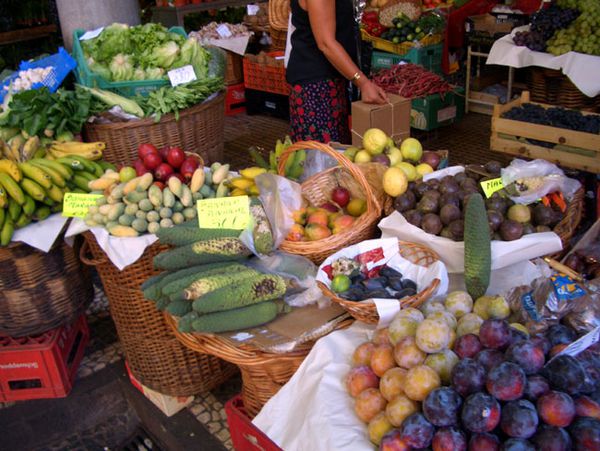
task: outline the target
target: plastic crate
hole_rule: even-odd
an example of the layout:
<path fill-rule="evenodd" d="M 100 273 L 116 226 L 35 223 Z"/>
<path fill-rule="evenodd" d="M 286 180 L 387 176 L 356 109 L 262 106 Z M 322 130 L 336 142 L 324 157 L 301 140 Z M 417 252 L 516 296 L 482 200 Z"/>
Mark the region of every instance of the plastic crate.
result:
<path fill-rule="evenodd" d="M 254 425 L 246 412 L 240 395 L 237 395 L 225 404 L 225 410 L 227 417 L 227 421 L 230 432 L 233 448 L 238 451 L 282 451 L 279 447 Z"/>
<path fill-rule="evenodd" d="M 132 97 L 136 95 L 147 95 L 151 92 L 159 88 L 170 84 L 169 79 L 151 80 L 142 80 L 113 82 L 105 80 L 104 78 L 92 72 L 88 67 L 79 38 L 86 32 L 81 29 L 76 29 L 73 33 L 73 55 L 77 62 L 77 67 L 75 74 L 78 83 L 88 87 L 94 87 L 113 91 L 126 97 Z M 187 38 L 187 35 L 184 29 L 180 27 L 171 27 L 169 31 L 178 34 Z"/>
<path fill-rule="evenodd" d="M 17 338 L 13 338 L 5 336 L 0 336 L 0 402 L 17 401 L 46 398 L 58 398 L 67 396 L 72 388 L 76 375 L 78 367 L 83 357 L 85 348 L 89 340 L 89 330 L 86 320 L 85 315 L 81 315 L 73 324 L 57 328 L 40 335 Z"/>
<path fill-rule="evenodd" d="M 405 42 L 396 44 L 390 41 L 378 37 L 372 36 L 365 30 L 361 28 L 361 40 L 372 43 L 373 47 L 384 51 L 402 55 L 407 53 L 414 46 L 414 42 Z M 427 46 L 439 43 L 443 41 L 443 34 L 431 34 L 433 35 L 428 35 L 419 41 L 422 46 Z"/>
<path fill-rule="evenodd" d="M 54 92 L 59 88 L 63 81 L 70 72 L 77 67 L 77 63 L 62 46 L 57 53 L 34 61 L 22 61 L 19 66 L 19 70 L 15 72 L 10 76 L 5 79 L 0 87 L 0 102 L 2 102 L 5 95 L 9 92 L 4 88 L 19 77 L 19 71 L 23 71 L 38 68 L 52 67 L 53 70 L 44 78 L 42 82 L 33 84 L 31 89 L 38 89 L 44 86 L 48 88 L 50 92 Z"/>
<path fill-rule="evenodd" d="M 373 51 L 371 61 L 371 70 L 386 69 L 401 62 L 407 62 L 420 65 L 429 71 L 434 73 L 441 74 L 441 65 L 443 49 L 442 43 L 421 47 L 414 47 L 405 54 L 401 55 L 379 51 Z"/>
<path fill-rule="evenodd" d="M 289 86 L 287 83 L 285 75 L 285 68 L 283 65 L 279 66 L 274 66 L 262 64 L 253 61 L 247 57 L 244 57 L 243 61 L 244 83 L 246 88 L 261 91 L 269 92 L 275 94 L 289 95 Z M 279 51 L 266 53 L 273 58 L 279 58 L 283 59 L 285 52 Z"/>
<path fill-rule="evenodd" d="M 463 88 L 456 88 L 455 92 L 446 93 L 443 99 L 438 93 L 421 98 L 412 100 L 411 109 L 411 127 L 416 129 L 428 131 L 460 121 L 464 114 L 465 99 Z"/>
<path fill-rule="evenodd" d="M 246 113 L 249 115 L 264 114 L 276 117 L 282 119 L 289 119 L 289 95 L 276 94 L 269 92 L 252 89 L 247 89 L 247 86 L 245 91 L 246 103 Z"/>
<path fill-rule="evenodd" d="M 225 116 L 231 116 L 243 113 L 246 111 L 246 106 L 245 87 L 243 82 L 238 84 L 226 86 L 225 111 Z"/>

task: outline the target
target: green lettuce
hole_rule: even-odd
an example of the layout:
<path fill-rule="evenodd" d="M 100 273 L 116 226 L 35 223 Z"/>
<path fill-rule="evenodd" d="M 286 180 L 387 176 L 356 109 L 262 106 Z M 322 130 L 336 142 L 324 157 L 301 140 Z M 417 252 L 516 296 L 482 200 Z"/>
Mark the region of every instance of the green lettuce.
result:
<path fill-rule="evenodd" d="M 113 81 L 124 81 L 131 80 L 134 74 L 134 70 L 132 62 L 132 58 L 130 55 L 116 54 L 109 66 Z"/>
<path fill-rule="evenodd" d="M 179 55 L 180 49 L 178 45 L 174 41 L 170 41 L 161 46 L 154 49 L 151 54 L 150 59 L 154 64 L 156 66 L 161 67 L 167 69 L 171 67 Z"/>
<path fill-rule="evenodd" d="M 130 28 L 127 24 L 114 23 L 108 26 L 95 38 L 89 40 L 83 41 L 83 49 L 86 57 L 93 57 L 95 61 L 102 63 L 109 63 L 117 53 L 133 53 L 133 44 L 131 40 Z"/>
<path fill-rule="evenodd" d="M 149 67 L 145 69 L 146 79 L 152 80 L 156 80 L 161 79 L 165 77 L 165 70 L 161 68 L 153 67 Z"/>
<path fill-rule="evenodd" d="M 89 68 L 94 74 L 98 75 L 107 80 L 112 80 L 112 74 L 109 68 L 104 64 L 98 63 L 91 57 L 87 59 L 87 63 Z"/>

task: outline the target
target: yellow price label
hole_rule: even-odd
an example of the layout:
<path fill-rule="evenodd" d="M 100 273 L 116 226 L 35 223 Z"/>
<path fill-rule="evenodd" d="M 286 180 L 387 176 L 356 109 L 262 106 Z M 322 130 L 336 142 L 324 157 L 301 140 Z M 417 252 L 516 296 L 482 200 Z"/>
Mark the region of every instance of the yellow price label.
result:
<path fill-rule="evenodd" d="M 484 181 L 480 183 L 486 197 L 490 198 L 493 193 L 500 190 L 504 187 L 501 178 L 497 178 Z"/>
<path fill-rule="evenodd" d="M 62 216 L 67 217 L 77 217 L 82 218 L 87 215 L 89 207 L 96 205 L 96 200 L 104 196 L 100 194 L 74 193 L 65 193 L 63 200 L 63 207 Z"/>
<path fill-rule="evenodd" d="M 215 198 L 198 200 L 197 205 L 198 219 L 200 228 L 211 228 L 243 230 L 250 224 L 250 215 L 249 200 L 248 196 L 237 196 L 235 197 Z"/>

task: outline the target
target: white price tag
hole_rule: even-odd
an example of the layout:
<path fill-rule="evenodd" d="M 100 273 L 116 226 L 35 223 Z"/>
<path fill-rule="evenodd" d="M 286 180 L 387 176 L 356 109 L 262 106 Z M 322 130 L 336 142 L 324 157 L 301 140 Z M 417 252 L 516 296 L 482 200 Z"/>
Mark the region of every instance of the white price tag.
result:
<path fill-rule="evenodd" d="M 79 41 L 88 40 L 95 38 L 100 35 L 104 28 L 105 27 L 100 27 L 100 28 L 93 30 L 85 32 L 84 34 L 80 36 Z"/>
<path fill-rule="evenodd" d="M 220 37 L 223 38 L 228 38 L 232 36 L 232 34 L 226 24 L 222 24 L 218 26 L 216 30 Z"/>
<path fill-rule="evenodd" d="M 260 9 L 259 5 L 258 5 L 252 4 L 254 5 L 247 5 L 247 15 L 252 16 L 257 15 Z"/>
<path fill-rule="evenodd" d="M 569 355 L 574 357 L 596 343 L 600 340 L 600 326 L 585 335 L 580 338 L 572 343 L 560 352 L 557 356 L 564 355 Z"/>
<path fill-rule="evenodd" d="M 191 65 L 186 65 L 186 66 L 168 71 L 168 76 L 172 86 L 176 86 L 182 84 L 197 80 L 197 78 L 193 68 Z"/>

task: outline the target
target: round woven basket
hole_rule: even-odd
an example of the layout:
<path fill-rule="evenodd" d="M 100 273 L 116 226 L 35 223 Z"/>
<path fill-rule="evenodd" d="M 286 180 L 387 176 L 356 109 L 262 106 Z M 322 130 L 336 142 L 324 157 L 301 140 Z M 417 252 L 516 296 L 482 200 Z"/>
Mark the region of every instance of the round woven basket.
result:
<path fill-rule="evenodd" d="M 282 354 L 266 353 L 251 345 L 235 345 L 230 341 L 217 335 L 194 333 L 183 333 L 178 330 L 176 320 L 170 315 L 165 313 L 166 320 L 169 324 L 177 337 L 186 347 L 197 352 L 211 354 L 239 366 L 242 378 L 242 390 L 241 394 L 244 405 L 249 414 L 253 417 L 261 410 L 264 405 L 292 376 L 306 357 L 314 345 L 313 341 L 300 345 L 292 352 Z M 335 325 L 336 330 L 350 325 L 353 320 L 345 320 Z"/>
<path fill-rule="evenodd" d="M 133 121 L 106 124 L 88 123 L 84 126 L 84 137 L 87 142 L 101 141 L 106 143 L 106 148 L 103 155 L 105 160 L 115 164 L 122 164 L 131 165 L 137 158 L 137 150 L 140 144 L 150 143 L 159 148 L 166 146 L 177 146 L 186 151 L 198 154 L 203 158 L 205 162 L 211 163 L 223 160 L 225 93 L 219 93 L 215 98 L 179 112 L 179 121 L 173 113 L 163 116 L 159 122 L 155 122 L 153 118 L 149 118 Z"/>
<path fill-rule="evenodd" d="M 0 334 L 15 337 L 39 334 L 74 321 L 93 299 L 93 287 L 89 270 L 81 264 L 77 255 L 82 239 L 75 240 L 75 248 L 71 247 L 64 242 L 61 236 L 47 253 L 34 248 L 26 244 L 16 242 L 0 249 Z"/>
<path fill-rule="evenodd" d="M 288 25 L 288 20 L 290 12 L 290 0 L 268 0 L 268 11 L 269 25 L 272 30 L 287 31 Z"/>
<path fill-rule="evenodd" d="M 339 297 L 322 282 L 316 281 L 324 295 L 343 308 L 352 316 L 356 319 L 369 324 L 376 324 L 380 321 L 375 304 L 371 302 L 363 302 L 350 301 Z M 432 250 L 420 244 L 398 241 L 399 253 L 405 259 L 419 266 L 428 267 L 432 264 L 440 260 L 438 255 Z M 415 295 L 403 298 L 398 301 L 401 308 L 413 307 L 417 308 L 430 298 L 437 289 L 440 283 L 440 279 L 435 279 L 426 287 L 425 287 Z"/>
<path fill-rule="evenodd" d="M 355 220 L 351 229 L 318 241 L 291 241 L 285 240 L 280 244 L 280 249 L 285 252 L 305 256 L 318 265 L 330 255 L 345 247 L 373 237 L 381 214 L 381 208 L 370 185 L 362 171 L 346 157 L 327 145 L 313 141 L 299 141 L 288 147 L 279 158 L 278 171 L 280 175 L 284 174 L 286 161 L 294 152 L 304 149 L 318 150 L 325 153 L 336 160 L 340 165 L 318 173 L 314 175 L 302 183 L 302 196 L 313 206 L 319 206 L 330 200 L 330 194 L 335 187 L 342 186 L 349 190 L 352 198 L 358 198 L 366 200 L 366 211 Z"/>
<path fill-rule="evenodd" d="M 110 260 L 99 245 L 91 232 L 84 232 L 85 243 L 81 250 L 81 258 L 84 263 L 96 267 L 102 281 L 109 303 L 111 315 L 130 368 L 135 377 L 143 384 L 161 393 L 173 396 L 188 396 L 211 390 L 220 385 L 237 372 L 237 368 L 233 365 L 210 355 L 194 352 L 182 345 L 172 333 L 161 312 L 157 310 L 154 304 L 144 299 L 140 286 L 147 278 L 158 273 L 153 267 L 152 261 L 154 256 L 168 247 L 156 243 L 147 248 L 142 256 L 134 263 L 120 271 Z"/>

